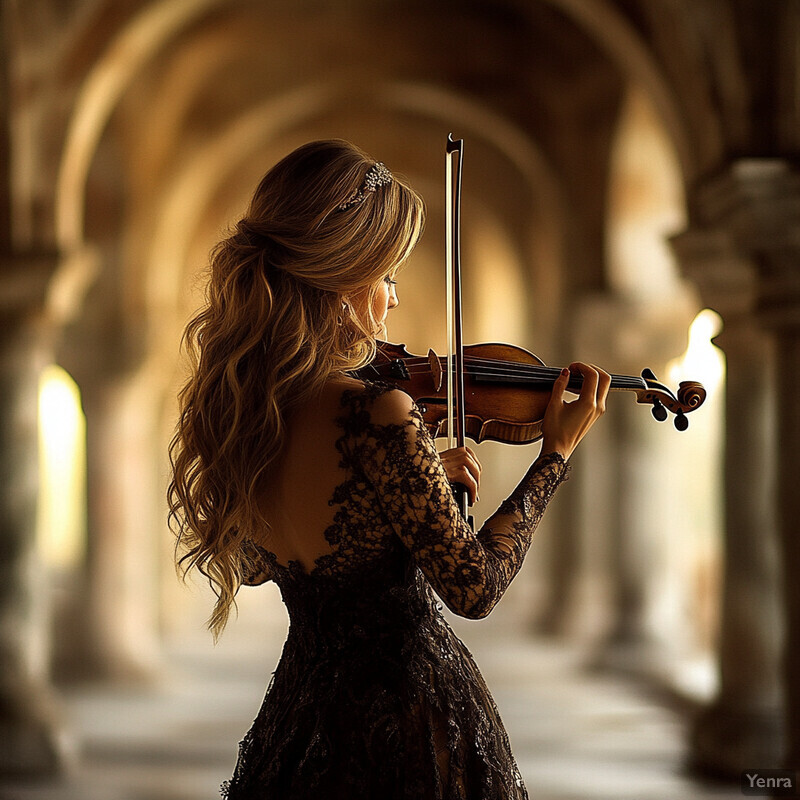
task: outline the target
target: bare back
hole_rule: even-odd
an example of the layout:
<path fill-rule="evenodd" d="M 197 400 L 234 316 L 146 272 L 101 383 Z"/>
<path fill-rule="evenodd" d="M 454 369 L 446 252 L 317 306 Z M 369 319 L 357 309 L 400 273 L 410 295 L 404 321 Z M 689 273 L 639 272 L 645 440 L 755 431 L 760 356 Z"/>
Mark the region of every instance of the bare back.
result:
<path fill-rule="evenodd" d="M 335 445 L 342 432 L 336 420 L 341 414 L 341 395 L 347 389 L 357 389 L 364 385 L 355 380 L 343 378 L 329 381 L 318 398 L 294 410 L 287 424 L 287 436 L 280 463 L 261 495 L 261 506 L 271 525 L 269 532 L 258 543 L 275 554 L 279 563 L 285 566 L 291 561 L 298 561 L 308 573 L 320 556 L 331 553 L 331 546 L 324 534 L 333 522 L 335 509 L 330 502 L 335 490 L 346 478 L 347 474 L 340 464 L 341 454 Z"/>

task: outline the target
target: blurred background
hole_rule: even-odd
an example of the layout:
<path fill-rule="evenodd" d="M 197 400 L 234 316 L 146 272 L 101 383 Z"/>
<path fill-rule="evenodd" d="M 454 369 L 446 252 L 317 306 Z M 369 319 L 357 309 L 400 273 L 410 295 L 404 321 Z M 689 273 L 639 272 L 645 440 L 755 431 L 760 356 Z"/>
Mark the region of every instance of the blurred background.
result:
<path fill-rule="evenodd" d="M 314 138 L 347 138 L 410 180 L 426 199 L 430 220 L 423 240 L 399 280 L 400 307 L 390 316 L 389 337 L 415 353 L 444 352 L 444 145 L 449 132 L 465 140 L 462 217 L 465 342 L 508 341 L 532 351 L 550 365 L 589 360 L 616 374 L 637 375 L 647 366 L 673 390 L 682 379 L 702 381 L 709 396 L 684 433 L 656 420 L 626 392 L 610 397 L 608 413 L 573 458 L 574 470 L 549 510 L 524 567 L 498 609 L 484 622 L 452 621 L 486 671 L 531 794 L 543 800 L 736 796 L 742 770 L 800 764 L 800 547 L 794 454 L 800 446 L 796 377 L 800 372 L 800 4 L 792 0 L 26 0 L 5 0 L 1 8 L 0 165 L 0 794 L 16 800 L 175 800 L 216 796 L 279 656 L 288 623 L 275 585 L 241 591 L 240 613 L 215 649 L 203 627 L 213 601 L 207 586 L 178 582 L 166 520 L 167 450 L 186 366 L 179 349 L 182 327 L 201 301 L 208 250 L 240 215 L 263 172 L 297 145 Z M 485 444 L 476 447 L 485 471 L 476 520 L 487 518 L 535 456 L 538 448 Z"/>

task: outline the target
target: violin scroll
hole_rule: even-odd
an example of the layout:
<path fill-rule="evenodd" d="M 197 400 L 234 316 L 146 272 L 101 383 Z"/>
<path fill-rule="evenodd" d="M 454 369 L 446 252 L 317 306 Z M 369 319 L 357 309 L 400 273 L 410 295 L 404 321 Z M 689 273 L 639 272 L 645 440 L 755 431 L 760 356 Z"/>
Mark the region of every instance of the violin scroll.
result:
<path fill-rule="evenodd" d="M 641 372 L 641 377 L 645 385 L 644 389 L 635 389 L 638 404 L 652 404 L 652 415 L 658 421 L 662 422 L 666 420 L 669 411 L 675 415 L 674 424 L 677 430 L 684 431 L 688 428 L 688 420 L 685 415 L 701 406 L 706 397 L 706 391 L 700 382 L 692 381 L 684 381 L 679 384 L 677 396 L 670 391 L 667 387 L 658 381 L 652 370 L 646 368 Z"/>
<path fill-rule="evenodd" d="M 694 381 L 682 381 L 679 385 L 677 397 L 680 403 L 684 405 L 687 409 L 695 409 L 702 405 L 707 395 L 706 391 L 701 383 Z"/>

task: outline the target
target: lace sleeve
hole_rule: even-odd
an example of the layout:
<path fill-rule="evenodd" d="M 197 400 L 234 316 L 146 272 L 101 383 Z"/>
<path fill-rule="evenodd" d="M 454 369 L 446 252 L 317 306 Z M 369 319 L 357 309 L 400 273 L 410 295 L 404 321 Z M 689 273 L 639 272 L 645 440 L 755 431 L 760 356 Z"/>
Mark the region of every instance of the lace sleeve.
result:
<path fill-rule="evenodd" d="M 356 456 L 367 479 L 375 488 L 380 503 L 393 528 L 439 596 L 454 613 L 474 620 L 487 616 L 502 596 L 521 566 L 535 530 L 554 491 L 566 475 L 567 466 L 560 455 L 552 454 L 538 458 L 513 492 L 476 535 L 463 518 L 454 499 L 442 462 L 418 409 L 408 396 L 399 391 L 390 391 L 378 398 L 369 413 L 364 408 L 357 416 L 359 428 Z"/>

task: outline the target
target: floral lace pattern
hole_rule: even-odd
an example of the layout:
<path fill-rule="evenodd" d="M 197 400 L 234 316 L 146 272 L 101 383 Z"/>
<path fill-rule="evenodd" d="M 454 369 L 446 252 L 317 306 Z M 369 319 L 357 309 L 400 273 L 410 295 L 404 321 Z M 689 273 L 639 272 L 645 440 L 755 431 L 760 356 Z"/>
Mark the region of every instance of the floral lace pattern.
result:
<path fill-rule="evenodd" d="M 246 583 L 257 584 L 272 579 L 278 584 L 291 620 L 288 636 L 259 714 L 241 744 L 233 778 L 223 784 L 222 795 L 230 800 L 280 798 L 447 800 L 528 798 L 494 701 L 472 657 L 445 620 L 434 591 L 455 614 L 475 619 L 488 615 L 519 570 L 536 527 L 556 487 L 566 478 L 567 466 L 557 453 L 539 458 L 499 509 L 476 534 L 461 517 L 436 448 L 415 405 L 405 423 L 380 424 L 374 420 L 388 386 L 371 382 L 362 390 L 346 391 L 342 397 L 341 435 L 336 444 L 346 476 L 329 502 L 335 513 L 325 536 L 332 550 L 319 558 L 310 572 L 296 560 L 282 566 L 271 552 L 251 542 L 244 557 Z"/>

